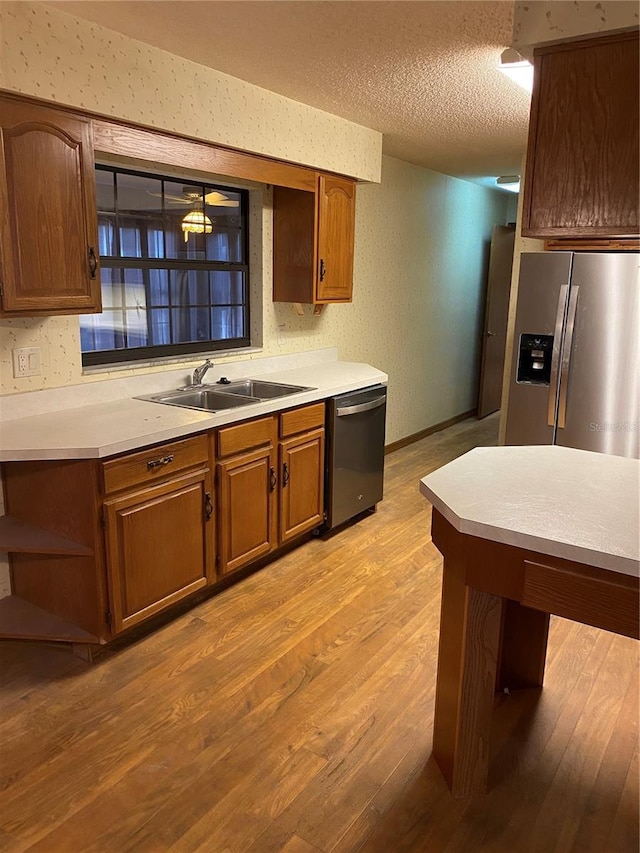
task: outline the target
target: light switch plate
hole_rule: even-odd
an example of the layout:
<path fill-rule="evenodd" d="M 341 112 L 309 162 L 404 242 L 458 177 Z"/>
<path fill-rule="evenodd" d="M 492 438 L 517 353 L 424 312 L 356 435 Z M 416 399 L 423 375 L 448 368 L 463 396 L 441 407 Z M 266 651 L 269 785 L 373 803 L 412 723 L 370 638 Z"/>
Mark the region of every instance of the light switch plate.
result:
<path fill-rule="evenodd" d="M 40 347 L 22 347 L 22 348 L 12 348 L 13 370 L 13 374 L 15 378 L 19 378 L 40 375 L 41 371 L 40 358 Z"/>

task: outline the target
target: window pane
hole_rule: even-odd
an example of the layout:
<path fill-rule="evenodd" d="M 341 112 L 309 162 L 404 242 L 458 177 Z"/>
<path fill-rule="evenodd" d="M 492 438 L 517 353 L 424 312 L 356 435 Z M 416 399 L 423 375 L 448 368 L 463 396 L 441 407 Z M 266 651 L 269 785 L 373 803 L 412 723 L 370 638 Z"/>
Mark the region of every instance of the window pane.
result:
<path fill-rule="evenodd" d="M 167 306 L 169 303 L 169 274 L 168 270 L 158 270 L 154 269 L 149 271 L 149 301 L 152 306 Z"/>
<path fill-rule="evenodd" d="M 196 307 L 184 306 L 184 307 L 172 309 L 173 338 L 175 342 L 193 342 L 210 340 L 209 311 L 208 307 Z"/>
<path fill-rule="evenodd" d="M 124 299 L 125 295 L 124 288 L 121 277 L 121 271 L 104 266 L 102 266 L 100 273 L 101 278 L 102 300 L 103 308 L 114 308 L 124 306 Z"/>
<path fill-rule="evenodd" d="M 105 310 L 99 315 L 82 315 L 80 319 L 81 337 L 82 345 L 87 344 L 87 351 L 95 351 L 121 349 L 125 344 L 124 331 L 125 327 L 124 312 L 113 310 Z"/>
<path fill-rule="evenodd" d="M 170 311 L 166 308 L 161 309 L 153 309 L 149 311 L 149 344 L 156 345 L 165 345 L 171 343 Z"/>
<path fill-rule="evenodd" d="M 239 338 L 244 337 L 243 309 L 239 307 L 231 308 L 226 308 L 216 307 L 211 310 L 212 336 L 214 339 L 221 340 Z"/>
<path fill-rule="evenodd" d="M 134 309 L 125 311 L 126 335 L 126 347 L 135 347 L 146 346 L 148 337 L 147 326 L 147 314 L 145 309 Z"/>
<path fill-rule="evenodd" d="M 201 305 L 206 306 L 210 305 L 208 279 L 209 274 L 207 270 L 181 270 L 179 271 L 171 271 L 171 304 L 175 306 L 182 305 Z"/>
<path fill-rule="evenodd" d="M 114 174 L 111 170 L 107 171 L 97 168 L 95 177 L 96 181 L 96 201 L 98 212 L 115 212 L 115 183 Z"/>
<path fill-rule="evenodd" d="M 146 309 L 146 303 L 145 280 L 149 280 L 149 271 L 140 269 L 124 269 L 125 297 L 125 304 L 129 307 L 136 307 Z"/>
<path fill-rule="evenodd" d="M 167 233 L 166 249 L 168 258 L 200 260 L 205 260 L 205 232 L 212 227 L 204 213 L 203 186 L 199 185 L 165 181 L 165 226 Z"/>
<path fill-rule="evenodd" d="M 157 227 L 149 227 L 147 230 L 147 254 L 149 258 L 164 258 L 164 237 L 163 224 L 159 223 Z"/>
<path fill-rule="evenodd" d="M 86 353 L 106 351 L 104 358 L 87 358 L 86 363 L 105 363 L 116 360 L 115 351 L 131 349 L 133 358 L 153 357 L 156 346 L 158 354 L 188 352 L 190 344 L 206 345 L 248 336 L 248 292 L 245 224 L 247 192 L 187 180 L 171 179 L 96 166 L 99 242 L 103 311 L 102 315 L 84 315 L 80 321 L 82 352 Z M 233 263 L 241 269 L 223 268 Z M 136 356 L 135 350 L 145 349 Z"/>
<path fill-rule="evenodd" d="M 158 178 L 124 173 L 117 173 L 117 202 L 119 214 L 126 215 L 158 216 L 162 210 L 162 179 Z"/>
<path fill-rule="evenodd" d="M 108 256 L 112 256 L 116 255 L 117 251 L 115 240 L 116 231 L 115 226 L 115 215 L 100 214 L 98 218 L 98 252 L 101 257 Z"/>
<path fill-rule="evenodd" d="M 239 193 L 228 190 L 216 190 L 210 187 L 205 187 L 205 207 L 204 211 L 212 226 L 211 232 L 206 235 L 206 243 L 207 259 L 216 261 L 241 262 L 242 258 L 242 220 L 240 214 L 241 197 Z"/>
<path fill-rule="evenodd" d="M 123 219 L 121 216 L 119 220 L 121 224 L 119 231 L 120 249 L 118 254 L 122 257 L 142 257 L 141 231 L 136 221 L 131 222 L 123 226 Z"/>
<path fill-rule="evenodd" d="M 235 303 L 238 304 L 243 302 L 244 289 L 243 285 L 244 277 L 244 273 L 237 271 L 231 272 L 213 271 L 209 273 L 210 278 L 211 300 L 211 304 L 217 304 L 226 305 Z"/>

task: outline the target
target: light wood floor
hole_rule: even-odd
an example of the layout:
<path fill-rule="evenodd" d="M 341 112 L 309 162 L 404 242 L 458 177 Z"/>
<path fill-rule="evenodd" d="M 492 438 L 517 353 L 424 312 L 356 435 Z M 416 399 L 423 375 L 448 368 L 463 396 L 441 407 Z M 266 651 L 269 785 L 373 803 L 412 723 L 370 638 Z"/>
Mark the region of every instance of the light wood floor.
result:
<path fill-rule="evenodd" d="M 168 850 L 213 853 L 271 853 L 443 851 L 554 851 L 630 853 L 638 850 L 638 672 L 635 642 L 563 620 L 553 619 L 545 687 L 541 694 L 503 696 L 496 714 L 491 793 L 463 802 L 451 797 L 430 755 L 439 616 L 440 558 L 429 540 L 429 506 L 418 492 L 418 478 L 476 444 L 495 444 L 497 421 L 493 418 L 467 421 L 395 453 L 387 458 L 386 496 L 377 513 L 326 541 L 314 540 L 168 624 L 88 666 L 63 649 L 15 644 L 0 645 L 2 704 L 0 719 L 0 850 L 115 853 Z"/>

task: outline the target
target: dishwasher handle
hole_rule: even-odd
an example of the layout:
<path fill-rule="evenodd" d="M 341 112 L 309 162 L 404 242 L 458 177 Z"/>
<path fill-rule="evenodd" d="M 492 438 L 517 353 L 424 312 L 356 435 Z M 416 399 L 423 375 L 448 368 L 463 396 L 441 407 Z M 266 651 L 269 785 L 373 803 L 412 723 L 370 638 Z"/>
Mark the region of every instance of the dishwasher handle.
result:
<path fill-rule="evenodd" d="M 355 414 L 378 408 L 384 404 L 386 400 L 386 396 L 383 395 L 372 400 L 359 404 L 336 408 L 336 416 L 339 417 Z"/>

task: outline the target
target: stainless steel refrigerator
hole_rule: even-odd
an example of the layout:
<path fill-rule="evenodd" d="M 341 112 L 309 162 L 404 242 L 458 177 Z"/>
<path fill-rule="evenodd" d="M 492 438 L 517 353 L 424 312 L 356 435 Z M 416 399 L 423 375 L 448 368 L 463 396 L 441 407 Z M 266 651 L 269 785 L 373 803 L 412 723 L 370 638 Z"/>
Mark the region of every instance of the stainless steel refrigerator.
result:
<path fill-rule="evenodd" d="M 511 379 L 506 426 L 506 443 L 513 445 L 554 444 L 640 459 L 639 429 L 640 413 L 639 321 L 640 255 L 635 253 L 596 253 L 543 252 L 521 254 Z"/>

